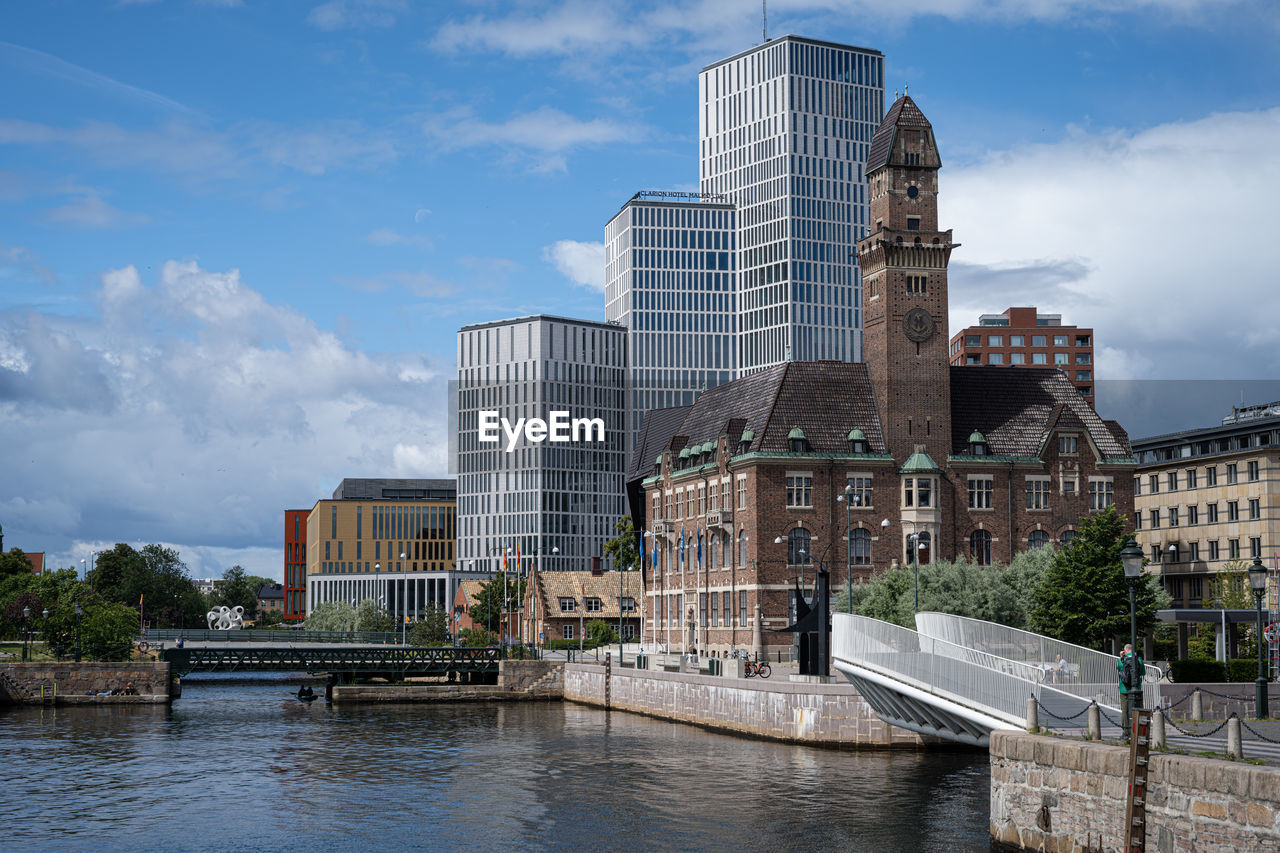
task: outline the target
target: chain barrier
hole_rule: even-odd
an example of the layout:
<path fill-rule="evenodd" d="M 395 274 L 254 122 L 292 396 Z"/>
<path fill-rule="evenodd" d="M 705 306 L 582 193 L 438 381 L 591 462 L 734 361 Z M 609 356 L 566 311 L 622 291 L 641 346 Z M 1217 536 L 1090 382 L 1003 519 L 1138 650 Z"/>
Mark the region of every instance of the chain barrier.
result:
<path fill-rule="evenodd" d="M 1224 728 L 1232 717 L 1238 716 L 1234 713 L 1224 720 L 1217 726 L 1208 732 L 1200 733 L 1185 730 L 1171 720 L 1166 718 L 1166 724 L 1182 734 L 1196 738 L 1204 738 L 1212 736 Z"/>
<path fill-rule="evenodd" d="M 1055 714 L 1043 705 L 1037 697 L 1036 703 L 1041 712 L 1047 716 L 1059 721 L 1065 722 L 1077 719 L 1087 713 L 1089 709 L 1092 705 L 1096 705 L 1096 701 L 1076 714 L 1068 717 L 1063 717 Z"/>
<path fill-rule="evenodd" d="M 1241 720 L 1241 726 L 1253 734 L 1259 739 L 1266 742 L 1274 744 L 1280 744 L 1280 740 L 1271 738 L 1259 732 L 1242 719 Z"/>
<path fill-rule="evenodd" d="M 1112 719 L 1100 705 L 1099 710 L 1101 718 L 1111 724 L 1119 728 L 1123 731 L 1124 727 L 1119 719 Z"/>
<path fill-rule="evenodd" d="M 1241 702 L 1249 702 L 1251 697 L 1247 696 L 1224 694 L 1213 691 L 1203 688 L 1197 688 L 1203 693 L 1220 698 Z"/>
<path fill-rule="evenodd" d="M 1170 702 L 1166 699 L 1164 700 L 1166 704 L 1164 704 L 1161 710 L 1170 710 L 1177 707 L 1181 704 L 1190 700 L 1192 694 L 1188 693 L 1176 702 Z"/>

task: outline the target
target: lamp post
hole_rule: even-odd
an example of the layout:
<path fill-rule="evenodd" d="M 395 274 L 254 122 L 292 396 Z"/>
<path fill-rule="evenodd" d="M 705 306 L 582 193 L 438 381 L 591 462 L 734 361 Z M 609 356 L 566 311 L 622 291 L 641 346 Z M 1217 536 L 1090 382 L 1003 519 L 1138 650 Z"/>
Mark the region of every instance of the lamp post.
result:
<path fill-rule="evenodd" d="M 1267 675 L 1265 666 L 1264 649 L 1265 638 L 1263 634 L 1262 609 L 1262 600 L 1266 591 L 1267 579 L 1267 571 L 1260 558 L 1255 557 L 1253 563 L 1248 570 L 1249 580 L 1256 603 L 1258 662 L 1255 703 L 1255 715 L 1259 720 L 1269 716 Z"/>
<path fill-rule="evenodd" d="M 22 612 L 24 621 L 23 636 L 22 662 L 27 662 L 29 658 L 29 651 L 30 629 L 29 623 L 30 617 L 30 607 L 25 605 Z"/>
<path fill-rule="evenodd" d="M 407 616 L 407 608 L 404 601 L 400 600 L 404 596 L 397 596 L 398 610 L 404 611 Z M 389 613 L 389 608 L 388 604 L 390 597 L 384 589 L 383 595 L 384 597 L 383 609 Z M 397 571 L 403 572 L 404 568 L 403 564 L 397 564 Z M 399 560 L 406 561 L 406 554 L 402 552 Z"/>
<path fill-rule="evenodd" d="M 1131 641 L 1130 646 L 1139 680 L 1139 687 L 1135 692 L 1131 687 L 1128 694 L 1132 709 L 1142 709 L 1143 702 L 1142 678 L 1144 674 L 1138 668 L 1135 590 L 1135 586 L 1142 573 L 1144 557 L 1141 549 L 1133 538 L 1130 538 L 1120 553 L 1120 557 L 1125 578 L 1128 586 L 1131 623 Z M 1126 713 L 1125 720 L 1126 731 L 1130 728 L 1129 718 Z"/>
<path fill-rule="evenodd" d="M 81 637 L 80 633 L 81 619 L 83 612 L 83 606 L 80 602 L 76 602 L 74 606 L 75 618 L 75 662 L 81 662 Z"/>
<path fill-rule="evenodd" d="M 837 501 L 845 503 L 846 509 L 846 540 L 847 562 L 847 578 L 848 612 L 852 614 L 852 552 L 851 529 L 851 509 L 854 502 L 860 505 L 861 495 L 854 492 L 852 483 L 848 483 L 842 494 L 837 496 Z"/>
<path fill-rule="evenodd" d="M 913 570 L 914 592 L 914 612 L 919 613 L 918 551 L 923 550 L 925 546 L 919 537 L 916 527 L 917 522 L 906 519 L 900 519 L 899 523 L 912 525 L 912 532 L 908 537 Z M 891 523 L 886 517 L 881 523 L 881 529 L 887 531 Z"/>
<path fill-rule="evenodd" d="M 798 549 L 798 554 L 802 557 L 799 563 L 800 569 L 800 582 L 802 589 L 805 584 L 805 579 L 804 568 L 807 562 L 807 558 L 811 558 L 806 549 Z M 788 539 L 780 535 L 774 539 L 775 544 L 789 544 Z M 810 546 L 817 539 L 810 533 Z M 802 527 L 796 529 L 806 529 Z M 788 554 L 788 562 L 790 555 Z"/>

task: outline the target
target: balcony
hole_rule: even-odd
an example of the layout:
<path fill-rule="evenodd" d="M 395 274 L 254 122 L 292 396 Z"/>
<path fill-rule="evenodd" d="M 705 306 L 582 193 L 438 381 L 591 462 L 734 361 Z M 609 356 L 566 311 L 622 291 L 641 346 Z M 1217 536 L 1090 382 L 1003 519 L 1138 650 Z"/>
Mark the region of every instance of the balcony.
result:
<path fill-rule="evenodd" d="M 731 527 L 733 522 L 733 513 L 731 509 L 721 509 L 708 511 L 705 516 L 705 523 L 709 526 Z"/>
<path fill-rule="evenodd" d="M 674 533 L 674 524 L 671 522 L 658 520 L 652 522 L 652 527 L 654 535 L 666 535 Z"/>

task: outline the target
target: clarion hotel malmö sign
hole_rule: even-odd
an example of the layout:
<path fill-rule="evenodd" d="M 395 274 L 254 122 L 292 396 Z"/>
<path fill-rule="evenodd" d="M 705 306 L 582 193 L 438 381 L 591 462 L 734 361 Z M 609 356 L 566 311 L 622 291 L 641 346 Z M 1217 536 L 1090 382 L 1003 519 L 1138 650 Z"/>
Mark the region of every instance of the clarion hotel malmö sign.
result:
<path fill-rule="evenodd" d="M 546 441 L 554 443 L 587 442 L 605 442 L 605 424 L 603 418 L 571 418 L 569 411 L 551 411 L 549 419 L 520 417 L 513 423 L 495 410 L 481 410 L 478 414 L 478 440 L 482 443 L 499 443 L 505 435 L 507 453 L 513 452 L 522 436 L 527 443 L 536 444 Z"/>

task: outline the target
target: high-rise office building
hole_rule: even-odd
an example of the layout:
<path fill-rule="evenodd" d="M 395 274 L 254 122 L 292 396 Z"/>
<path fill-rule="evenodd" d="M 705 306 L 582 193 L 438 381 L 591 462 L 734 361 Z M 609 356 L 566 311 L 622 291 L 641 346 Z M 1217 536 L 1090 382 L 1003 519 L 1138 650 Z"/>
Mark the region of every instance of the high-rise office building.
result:
<path fill-rule="evenodd" d="M 600 556 L 618 518 L 624 514 L 624 401 L 626 338 L 621 326 L 542 315 L 465 326 L 458 333 L 457 443 L 459 568 L 477 571 L 528 570 L 536 558 L 545 570 L 583 570 L 591 568 L 591 558 Z"/>
<path fill-rule="evenodd" d="M 1095 380 L 1093 357 L 1096 348 L 1093 329 L 1062 324 L 1062 315 L 1041 313 L 1034 307 L 1012 307 L 999 314 L 982 314 L 978 325 L 965 328 L 951 337 L 949 353 L 951 365 L 1004 365 L 1041 367 L 1054 366 L 1067 374 L 1085 398 L 1094 403 L 1093 389 Z"/>
<path fill-rule="evenodd" d="M 870 142 L 884 111 L 883 56 L 879 51 L 788 35 L 775 39 L 703 68 L 699 78 L 700 186 L 703 193 L 727 195 L 737 207 L 738 249 L 738 369 L 743 375 L 789 359 L 861 361 L 861 288 L 854 256 L 856 241 L 868 231 L 868 200 L 864 170 Z"/>
<path fill-rule="evenodd" d="M 645 411 L 691 404 L 699 391 L 736 379 L 736 224 L 734 207 L 723 197 L 702 197 L 695 193 L 641 192 L 628 201 L 606 226 L 606 321 L 626 329 L 628 361 L 626 451 L 630 451 L 642 425 Z"/>

